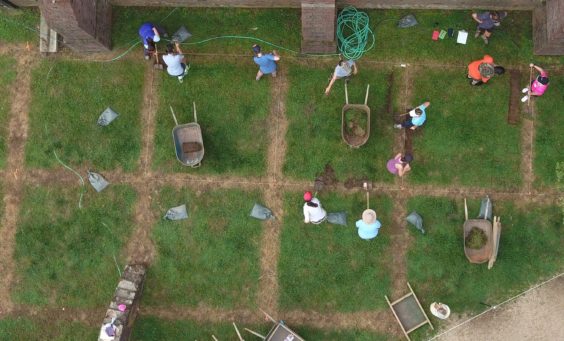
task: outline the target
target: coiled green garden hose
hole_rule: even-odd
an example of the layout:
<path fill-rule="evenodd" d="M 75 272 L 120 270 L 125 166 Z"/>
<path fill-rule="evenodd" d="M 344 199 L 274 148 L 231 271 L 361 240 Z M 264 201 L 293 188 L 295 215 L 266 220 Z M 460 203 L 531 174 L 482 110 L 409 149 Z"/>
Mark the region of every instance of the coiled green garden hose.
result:
<path fill-rule="evenodd" d="M 375 38 L 373 33 L 369 26 L 369 17 L 367 13 L 359 11 L 350 5 L 342 10 L 337 19 L 337 36 L 339 49 L 343 57 L 348 60 L 357 60 L 365 53 L 373 48 L 375 44 Z M 366 47 L 370 40 L 370 47 Z"/>

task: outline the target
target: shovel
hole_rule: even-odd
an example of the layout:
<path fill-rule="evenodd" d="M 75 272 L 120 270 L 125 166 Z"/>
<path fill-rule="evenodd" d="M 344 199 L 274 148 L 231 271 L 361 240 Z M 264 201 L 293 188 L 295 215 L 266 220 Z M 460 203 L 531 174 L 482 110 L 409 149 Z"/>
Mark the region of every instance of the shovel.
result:
<path fill-rule="evenodd" d="M 155 44 L 155 62 L 153 66 L 154 69 L 163 71 L 163 66 L 160 62 L 159 60 L 159 56 L 157 48 L 157 45 Z"/>

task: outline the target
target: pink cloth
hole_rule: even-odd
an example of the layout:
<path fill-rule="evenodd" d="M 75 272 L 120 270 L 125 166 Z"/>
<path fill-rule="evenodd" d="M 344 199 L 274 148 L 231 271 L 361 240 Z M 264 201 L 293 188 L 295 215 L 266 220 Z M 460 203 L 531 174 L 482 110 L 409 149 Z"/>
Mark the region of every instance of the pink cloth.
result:
<path fill-rule="evenodd" d="M 394 166 L 396 166 L 396 164 L 401 164 L 401 163 L 400 159 L 396 159 L 394 158 L 387 161 L 387 170 L 394 175 L 398 173 L 398 169 Z"/>
<path fill-rule="evenodd" d="M 545 92 L 548 87 L 548 84 L 543 84 L 538 81 L 538 77 L 532 82 L 531 87 L 531 92 L 535 93 L 536 95 L 541 96 Z M 546 72 L 542 72 L 540 76 L 541 77 L 548 77 L 548 73 Z"/>

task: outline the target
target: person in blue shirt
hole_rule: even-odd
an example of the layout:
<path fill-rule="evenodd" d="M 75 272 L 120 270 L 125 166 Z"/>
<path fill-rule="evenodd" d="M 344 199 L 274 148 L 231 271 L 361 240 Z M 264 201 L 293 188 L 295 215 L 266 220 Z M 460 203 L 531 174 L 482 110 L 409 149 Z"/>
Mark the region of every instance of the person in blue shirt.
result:
<path fill-rule="evenodd" d="M 251 47 L 255 55 L 253 59 L 255 63 L 259 66 L 259 70 L 257 73 L 256 78 L 257 82 L 262 76 L 266 74 L 270 74 L 274 77 L 276 77 L 277 66 L 276 62 L 280 60 L 280 58 L 277 52 L 273 50 L 273 53 L 263 54 L 259 45 L 256 44 Z"/>
<path fill-rule="evenodd" d="M 408 112 L 408 117 L 403 123 L 399 124 L 395 124 L 394 127 L 398 129 L 404 128 L 414 130 L 418 127 L 422 126 L 426 120 L 426 109 L 430 104 L 430 102 L 426 102 L 412 110 Z"/>
<path fill-rule="evenodd" d="M 334 70 L 334 73 L 330 77 L 330 81 L 328 85 L 325 90 L 325 95 L 328 95 L 333 85 L 337 79 L 343 79 L 348 80 L 350 76 L 358 74 L 358 69 L 357 65 L 354 60 L 346 60 L 340 59 Z"/>
<path fill-rule="evenodd" d="M 375 238 L 378 234 L 379 230 L 381 227 L 381 223 L 377 220 L 377 216 L 375 211 L 371 209 L 366 209 L 362 214 L 362 218 L 356 222 L 356 226 L 358 229 L 358 234 L 361 239 L 368 240 Z"/>
<path fill-rule="evenodd" d="M 144 57 L 147 61 L 150 57 L 150 54 L 154 52 L 155 48 L 155 43 L 161 41 L 161 35 L 166 36 L 166 32 L 161 28 L 149 22 L 146 22 L 141 25 L 138 32 L 139 35 L 144 48 Z"/>

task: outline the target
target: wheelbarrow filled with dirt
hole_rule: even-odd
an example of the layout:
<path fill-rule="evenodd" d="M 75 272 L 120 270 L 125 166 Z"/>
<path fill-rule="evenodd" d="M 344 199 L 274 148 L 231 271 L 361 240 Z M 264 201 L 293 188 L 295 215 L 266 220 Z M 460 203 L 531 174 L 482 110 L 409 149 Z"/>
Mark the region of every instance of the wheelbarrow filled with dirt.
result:
<path fill-rule="evenodd" d="M 491 207 L 491 202 L 489 198 L 484 199 L 486 204 L 482 206 L 481 212 L 478 219 L 468 219 L 468 212 L 465 198 L 465 221 L 463 227 L 463 239 L 465 256 L 472 263 L 478 264 L 488 262 L 488 269 L 492 268 L 497 256 L 501 231 L 500 217 L 493 216 L 493 223 L 487 218 L 492 216 Z"/>
<path fill-rule="evenodd" d="M 175 148 L 176 156 L 179 162 L 186 166 L 189 166 L 195 168 L 200 166 L 204 155 L 204 148 L 202 135 L 200 126 L 197 122 L 196 106 L 194 101 L 193 105 L 194 115 L 194 122 L 179 125 L 176 117 L 171 106 L 170 109 L 176 125 L 172 131 L 172 135 Z"/>
<path fill-rule="evenodd" d="M 346 103 L 342 110 L 342 121 L 341 132 L 342 138 L 347 145 L 354 148 L 358 148 L 367 142 L 370 134 L 370 109 L 367 105 L 370 84 L 367 86 L 364 104 L 349 104 L 348 95 L 347 83 L 345 83 L 345 95 Z"/>

